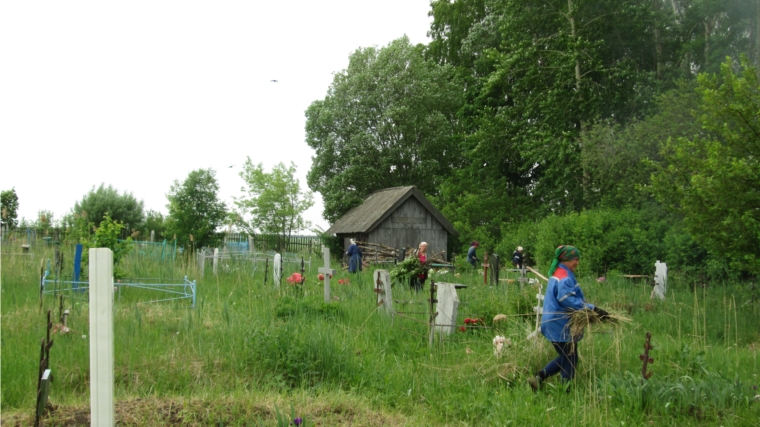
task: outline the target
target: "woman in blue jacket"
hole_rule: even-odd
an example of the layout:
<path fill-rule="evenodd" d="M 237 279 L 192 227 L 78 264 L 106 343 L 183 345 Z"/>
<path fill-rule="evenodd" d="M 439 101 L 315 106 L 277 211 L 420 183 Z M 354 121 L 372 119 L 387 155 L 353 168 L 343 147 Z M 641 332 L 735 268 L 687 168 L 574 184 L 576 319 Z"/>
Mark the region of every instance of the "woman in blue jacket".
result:
<path fill-rule="evenodd" d="M 552 344 L 559 356 L 547 365 L 533 377 L 528 380 L 533 390 L 538 390 L 542 381 L 558 373 L 566 382 L 574 378 L 578 360 L 577 343 L 583 336 L 571 336 L 568 325 L 572 310 L 590 309 L 595 311 L 603 321 L 608 317 L 608 313 L 586 302 L 582 291 L 579 286 L 575 277 L 575 272 L 579 262 L 580 254 L 577 248 L 568 245 L 557 247 L 549 272 L 550 277 L 545 296 L 541 327 L 541 332 Z"/>

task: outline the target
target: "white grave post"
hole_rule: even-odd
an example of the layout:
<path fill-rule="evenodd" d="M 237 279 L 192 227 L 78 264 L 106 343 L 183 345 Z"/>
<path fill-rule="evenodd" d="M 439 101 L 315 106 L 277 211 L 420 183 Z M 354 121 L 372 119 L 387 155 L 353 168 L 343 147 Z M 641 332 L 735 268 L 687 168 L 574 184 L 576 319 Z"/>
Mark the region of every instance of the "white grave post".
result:
<path fill-rule="evenodd" d="M 661 300 L 665 300 L 665 295 L 667 291 L 667 267 L 666 263 L 661 262 L 658 260 L 655 264 L 655 285 L 652 291 L 650 298 L 653 299 L 656 297 Z"/>
<path fill-rule="evenodd" d="M 324 267 L 319 267 L 318 272 L 324 274 L 324 299 L 325 303 L 330 303 L 330 279 L 336 272 L 336 270 L 330 268 L 330 252 L 329 248 L 323 246 L 322 251 L 323 253 Z"/>
<path fill-rule="evenodd" d="M 375 280 L 375 291 L 377 294 L 377 306 L 382 306 L 382 309 L 388 314 L 392 314 L 393 310 L 392 303 L 392 292 L 390 276 L 388 270 L 376 270 L 374 274 Z"/>
<path fill-rule="evenodd" d="M 536 295 L 537 301 L 537 305 L 532 308 L 536 313 L 536 329 L 527 336 L 527 340 L 530 340 L 538 336 L 540 329 L 541 320 L 543 312 L 543 307 L 544 295 L 542 291 L 542 285 L 539 285 L 539 290 Z"/>
<path fill-rule="evenodd" d="M 213 272 L 216 276 L 217 273 L 219 256 L 219 250 L 218 248 L 214 248 L 213 261 Z"/>
<path fill-rule="evenodd" d="M 90 376 L 91 426 L 110 427 L 114 425 L 114 349 L 113 326 L 113 298 L 114 294 L 113 271 L 113 252 L 107 248 L 95 248 L 89 250 L 89 272 L 90 284 L 89 288 Z"/>
<path fill-rule="evenodd" d="M 456 320 L 458 312 L 459 299 L 456 290 L 455 285 L 450 283 L 440 283 L 436 283 L 437 290 L 436 300 L 437 298 L 436 309 L 437 315 L 434 320 L 435 324 L 435 330 L 440 333 L 448 335 L 456 331 Z"/>
<path fill-rule="evenodd" d="M 275 286 L 279 287 L 281 283 L 282 273 L 282 258 L 280 254 L 276 253 L 273 260 L 273 278 Z"/>
<path fill-rule="evenodd" d="M 253 253 L 254 251 L 253 238 L 252 236 L 248 236 L 248 251 L 249 253 Z"/>

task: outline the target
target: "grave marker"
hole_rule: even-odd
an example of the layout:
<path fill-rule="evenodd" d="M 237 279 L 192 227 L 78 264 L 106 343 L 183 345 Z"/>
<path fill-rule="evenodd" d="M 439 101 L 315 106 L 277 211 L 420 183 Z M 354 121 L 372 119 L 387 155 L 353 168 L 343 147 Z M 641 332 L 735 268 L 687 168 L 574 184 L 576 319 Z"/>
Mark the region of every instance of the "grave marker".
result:
<path fill-rule="evenodd" d="M 330 303 L 330 281 L 331 277 L 336 273 L 336 270 L 330 268 L 330 252 L 329 248 L 323 246 L 322 250 L 323 254 L 324 267 L 319 267 L 318 272 L 324 274 L 324 299 L 325 303 Z"/>
<path fill-rule="evenodd" d="M 450 283 L 437 283 L 437 297 L 436 310 L 437 316 L 434 318 L 436 331 L 442 334 L 449 335 L 456 331 L 456 320 L 458 312 L 459 300 L 456 290 L 455 285 Z"/>
<path fill-rule="evenodd" d="M 91 425 L 101 427 L 112 427 L 114 423 L 114 350 L 113 327 L 113 252 L 107 248 L 94 248 L 89 250 L 89 272 L 90 282 L 89 293 L 90 353 L 90 399 Z"/>
<path fill-rule="evenodd" d="M 650 298 L 653 299 L 656 297 L 661 300 L 665 300 L 665 295 L 667 291 L 667 267 L 666 263 L 661 262 L 658 260 L 655 264 L 655 278 L 654 276 L 655 285 L 652 291 Z"/>
<path fill-rule="evenodd" d="M 484 255 L 484 263 L 480 265 L 485 268 L 484 269 L 484 274 L 483 278 L 484 280 L 484 284 L 488 285 L 488 269 L 490 265 L 488 261 L 488 255 L 487 250 Z"/>
<path fill-rule="evenodd" d="M 535 330 L 528 335 L 527 340 L 530 340 L 538 336 L 540 332 L 540 328 L 541 320 L 543 312 L 543 302 L 545 297 L 542 290 L 542 285 L 539 285 L 539 289 L 536 295 L 537 301 L 537 305 L 532 308 L 536 313 L 536 326 Z"/>
<path fill-rule="evenodd" d="M 382 306 L 383 311 L 388 314 L 393 314 L 392 299 L 392 290 L 390 276 L 388 270 L 376 270 L 374 274 L 375 280 L 375 286 L 374 290 L 377 294 L 377 306 Z"/>
<path fill-rule="evenodd" d="M 273 278 L 275 286 L 279 287 L 281 283 L 282 273 L 282 258 L 280 254 L 276 253 L 273 260 Z"/>
<path fill-rule="evenodd" d="M 217 274 L 219 257 L 219 250 L 218 248 L 214 248 L 213 261 L 213 272 L 215 275 Z"/>

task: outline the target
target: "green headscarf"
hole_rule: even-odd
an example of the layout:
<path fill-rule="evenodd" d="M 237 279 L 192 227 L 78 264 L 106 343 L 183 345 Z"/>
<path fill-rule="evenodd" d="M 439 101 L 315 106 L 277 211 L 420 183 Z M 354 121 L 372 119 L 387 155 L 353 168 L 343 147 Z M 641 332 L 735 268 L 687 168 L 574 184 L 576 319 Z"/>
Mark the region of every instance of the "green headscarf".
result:
<path fill-rule="evenodd" d="M 567 245 L 563 245 L 556 248 L 554 259 L 553 259 L 550 267 L 548 276 L 551 277 L 557 268 L 560 262 L 564 262 L 574 260 L 580 258 L 580 253 L 578 249 L 573 246 Z"/>

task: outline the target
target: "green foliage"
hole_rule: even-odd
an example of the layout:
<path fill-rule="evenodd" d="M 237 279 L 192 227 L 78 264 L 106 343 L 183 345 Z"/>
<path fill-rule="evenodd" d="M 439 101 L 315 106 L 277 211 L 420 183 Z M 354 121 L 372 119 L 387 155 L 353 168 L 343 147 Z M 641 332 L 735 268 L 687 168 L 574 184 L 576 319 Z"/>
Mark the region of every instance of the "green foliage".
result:
<path fill-rule="evenodd" d="M 238 215 L 238 224 L 252 234 L 256 232 L 276 234 L 287 238 L 307 228 L 310 224 L 303 219 L 303 213 L 313 205 L 313 197 L 311 193 L 301 191 L 299 182 L 295 175 L 297 167 L 293 163 L 287 168 L 284 163 L 279 163 L 273 167 L 270 173 L 265 172 L 262 164 L 254 165 L 248 156 L 243 170 L 240 175 L 246 183 L 248 195 L 237 200 L 236 204 L 242 213 Z M 247 222 L 242 219 L 249 213 L 252 218 Z"/>
<path fill-rule="evenodd" d="M 83 196 L 82 201 L 77 201 L 71 211 L 70 215 L 80 214 L 85 211 L 90 221 L 97 225 L 105 218 L 107 212 L 113 220 L 122 223 L 129 232 L 139 229 L 144 219 L 143 206 L 143 201 L 138 201 L 130 192 L 119 193 L 119 191 L 110 185 L 107 187 L 102 183 L 96 190 L 95 186 L 90 192 Z"/>
<path fill-rule="evenodd" d="M 587 210 L 580 213 L 561 216 L 549 216 L 540 221 L 519 223 L 510 226 L 508 235 L 497 248 L 499 252 L 509 256 L 517 245 L 525 247 L 524 256 L 528 264 L 548 268 L 557 246 L 569 243 L 579 248 L 582 255 L 579 274 L 583 275 L 589 272 L 603 274 L 607 271 L 616 270 L 629 274 L 641 274 L 651 271 L 656 260 L 667 262 L 670 268 L 679 269 L 703 264 L 708 256 L 707 252 L 693 241 L 680 224 L 680 220 L 656 208 L 643 210 L 627 209 L 618 210 L 604 209 Z"/>
<path fill-rule="evenodd" d="M 245 351 L 252 364 L 256 364 L 274 380 L 286 388 L 311 387 L 323 382 L 331 382 L 335 384 L 350 382 L 355 384 L 359 379 L 358 367 L 352 357 L 353 353 L 346 342 L 340 342 L 328 329 L 314 330 L 298 322 L 291 321 L 279 324 L 274 324 L 262 330 L 255 330 L 246 339 Z M 306 333 L 308 328 L 313 333 Z"/>
<path fill-rule="evenodd" d="M 760 272 L 760 213 L 757 208 L 760 204 L 760 196 L 757 191 L 760 186 L 760 121 L 760 87 L 755 69 L 743 58 L 740 71 L 735 73 L 733 61 L 728 60 L 721 66 L 721 76 L 700 75 L 698 90 L 702 100 L 698 118 L 705 134 L 690 138 L 669 139 L 663 146 L 662 153 L 665 161 L 653 177 L 653 188 L 660 202 L 682 214 L 687 228 L 697 242 L 712 252 L 724 254 L 734 268 L 748 270 L 754 273 Z"/>
<path fill-rule="evenodd" d="M 462 161 L 458 147 L 456 111 L 461 104 L 461 88 L 452 81 L 452 67 L 438 65 L 423 58 L 424 45 L 413 46 L 405 36 L 381 48 L 360 48 L 350 55 L 348 68 L 336 74 L 325 99 L 313 102 L 306 111 L 306 128 L 307 142 L 316 152 L 312 167 L 308 174 L 308 186 L 321 194 L 325 204 L 324 218 L 332 222 L 357 205 L 370 193 L 384 188 L 415 184 L 426 195 L 436 195 L 440 183 Z"/>
<path fill-rule="evenodd" d="M 422 274 L 427 270 L 420 262 L 416 256 L 408 256 L 403 261 L 396 264 L 390 272 L 390 276 L 392 280 L 392 284 L 399 283 L 404 284 L 408 283 L 411 279 L 416 277 L 420 274 Z"/>
<path fill-rule="evenodd" d="M 149 241 L 152 230 L 154 233 L 154 241 L 160 241 L 166 238 L 166 219 L 162 213 L 151 210 L 150 209 L 146 214 L 145 220 L 140 230 L 140 240 Z"/>
<path fill-rule="evenodd" d="M 110 248 L 113 252 L 113 258 L 114 266 L 118 265 L 120 260 L 132 249 L 131 238 L 129 237 L 125 240 L 120 240 L 121 230 L 126 227 L 120 222 L 112 220 L 109 213 L 106 212 L 100 224 L 95 231 L 94 235 L 88 246 L 90 248 Z M 83 255 L 83 259 L 87 258 Z"/>
<path fill-rule="evenodd" d="M 18 206 L 19 208 L 18 197 L 14 188 L 0 192 L 0 214 L 1 224 L 8 227 L 8 229 L 14 229 L 18 223 Z"/>
<path fill-rule="evenodd" d="M 225 204 L 218 199 L 219 185 L 216 179 L 214 169 L 200 169 L 190 172 L 187 178 L 181 183 L 175 180 L 167 197 L 169 214 L 165 222 L 166 227 L 165 236 L 172 236 L 177 239 L 178 244 L 185 246 L 190 251 L 204 247 L 211 247 L 217 244 L 222 239 L 218 230 L 227 216 Z"/>
<path fill-rule="evenodd" d="M 275 306 L 275 316 L 279 318 L 289 318 L 297 316 L 303 316 L 309 318 L 320 318 L 337 320 L 345 315 L 339 306 L 332 304 L 328 304 L 318 300 L 312 299 L 295 298 L 288 296 L 284 296 L 279 298 Z"/>

